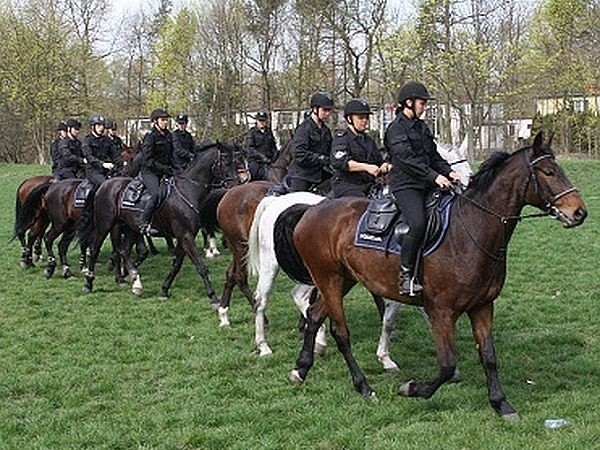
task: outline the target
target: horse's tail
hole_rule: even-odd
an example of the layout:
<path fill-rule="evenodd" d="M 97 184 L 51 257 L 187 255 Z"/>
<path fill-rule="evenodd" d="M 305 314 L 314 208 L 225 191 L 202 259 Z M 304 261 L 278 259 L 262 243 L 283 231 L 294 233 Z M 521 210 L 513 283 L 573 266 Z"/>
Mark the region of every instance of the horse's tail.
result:
<path fill-rule="evenodd" d="M 304 204 L 297 204 L 287 209 L 277 218 L 274 228 L 274 232 L 275 252 L 279 266 L 288 276 L 297 282 L 310 285 L 315 285 L 293 242 L 293 233 L 296 226 L 306 211 L 312 205 Z"/>
<path fill-rule="evenodd" d="M 212 189 L 202 202 L 199 209 L 200 213 L 200 227 L 210 236 L 214 236 L 215 232 L 219 229 L 219 224 L 217 218 L 217 209 L 221 200 L 228 190 L 224 188 Z"/>
<path fill-rule="evenodd" d="M 22 204 L 19 202 L 18 195 L 16 201 L 15 216 L 14 233 L 13 238 L 24 235 L 28 228 L 32 226 L 37 216 L 42 203 L 43 197 L 53 181 L 47 181 L 33 188 Z"/>
<path fill-rule="evenodd" d="M 251 275 L 258 276 L 260 268 L 260 223 L 261 217 L 269 205 L 279 197 L 273 196 L 267 196 L 262 199 L 256 208 L 250 230 L 248 240 L 248 251 L 246 257 L 248 270 Z"/>

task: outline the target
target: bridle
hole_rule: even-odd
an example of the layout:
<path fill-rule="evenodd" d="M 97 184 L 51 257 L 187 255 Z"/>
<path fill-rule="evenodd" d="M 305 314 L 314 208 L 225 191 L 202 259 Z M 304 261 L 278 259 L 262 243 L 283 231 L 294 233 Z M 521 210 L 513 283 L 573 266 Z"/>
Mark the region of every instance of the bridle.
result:
<path fill-rule="evenodd" d="M 541 212 L 514 216 L 507 216 L 500 214 L 471 198 L 465 195 L 459 190 L 454 190 L 453 194 L 457 196 L 460 201 L 466 200 L 477 208 L 498 219 L 503 226 L 503 243 L 498 255 L 493 254 L 479 244 L 463 222 L 463 227 L 471 240 L 482 252 L 497 262 L 497 263 L 505 259 L 508 238 L 507 237 L 507 223 L 514 221 L 520 221 L 524 219 L 551 216 L 549 217 L 558 218 L 562 216 L 562 212 L 556 207 L 556 202 L 561 198 L 577 190 L 573 185 L 569 185 L 567 188 L 560 192 L 556 193 L 550 192 L 548 196 L 544 192 L 536 174 L 536 170 L 544 172 L 544 170 L 535 164 L 548 158 L 554 159 L 553 154 L 545 154 L 531 160 L 529 154 L 530 147 L 523 149 L 523 152 L 529 173 L 524 185 L 522 197 L 525 197 L 530 184 L 533 184 L 535 192 L 539 194 L 545 204 Z"/>

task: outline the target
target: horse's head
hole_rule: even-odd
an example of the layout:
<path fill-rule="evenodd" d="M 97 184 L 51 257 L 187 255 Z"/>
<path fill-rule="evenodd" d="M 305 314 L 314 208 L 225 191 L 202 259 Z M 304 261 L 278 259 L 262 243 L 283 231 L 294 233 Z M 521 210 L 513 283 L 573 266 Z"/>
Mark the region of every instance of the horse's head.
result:
<path fill-rule="evenodd" d="M 227 145 L 221 142 L 217 141 L 215 145 L 217 152 L 217 156 L 214 161 L 211 169 L 213 176 L 213 185 L 217 185 L 222 187 L 229 188 L 240 183 L 240 178 L 238 168 L 239 160 L 239 156 L 236 155 L 236 148 Z"/>
<path fill-rule="evenodd" d="M 243 148 L 236 144 L 234 144 L 233 147 L 234 162 L 236 166 L 237 177 L 240 185 L 250 181 L 251 177 L 247 161 L 247 155 Z"/>
<path fill-rule="evenodd" d="M 543 135 L 540 131 L 536 136 L 531 147 L 525 151 L 529 172 L 527 191 L 527 202 L 547 212 L 562 223 L 564 227 L 572 227 L 582 224 L 587 215 L 587 210 L 581 196 L 556 161 L 551 148 L 552 135 L 546 143 L 543 139 Z"/>

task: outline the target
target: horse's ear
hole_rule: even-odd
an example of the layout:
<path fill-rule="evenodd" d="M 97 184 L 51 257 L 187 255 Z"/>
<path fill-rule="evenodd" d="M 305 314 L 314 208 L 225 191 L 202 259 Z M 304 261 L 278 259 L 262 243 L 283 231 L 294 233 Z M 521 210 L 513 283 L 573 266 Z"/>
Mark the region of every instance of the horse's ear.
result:
<path fill-rule="evenodd" d="M 554 132 L 551 132 L 549 137 L 548 142 L 547 144 L 550 149 L 553 140 L 554 134 Z"/>
<path fill-rule="evenodd" d="M 543 132 L 541 131 L 539 131 L 536 135 L 533 142 L 532 146 L 534 150 L 537 150 L 541 148 L 543 143 Z"/>

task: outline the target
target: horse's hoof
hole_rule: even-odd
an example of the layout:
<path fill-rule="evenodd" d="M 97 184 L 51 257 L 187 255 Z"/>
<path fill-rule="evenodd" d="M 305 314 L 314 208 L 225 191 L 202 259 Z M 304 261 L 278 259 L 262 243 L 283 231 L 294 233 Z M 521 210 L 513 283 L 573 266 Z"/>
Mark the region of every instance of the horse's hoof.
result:
<path fill-rule="evenodd" d="M 43 260 L 43 259 L 42 255 L 36 254 L 34 254 L 32 258 L 33 262 L 35 263 Z"/>
<path fill-rule="evenodd" d="M 162 294 L 158 296 L 158 300 L 162 302 L 166 302 L 168 300 L 169 296 L 167 295 L 162 295 Z"/>
<path fill-rule="evenodd" d="M 369 394 L 365 395 L 365 397 L 366 399 L 375 403 L 378 403 L 379 401 L 378 396 L 377 398 L 376 392 L 372 391 Z"/>
<path fill-rule="evenodd" d="M 134 287 L 132 287 L 131 292 L 136 296 L 140 296 L 142 294 L 143 290 L 142 288 Z"/>
<path fill-rule="evenodd" d="M 82 293 L 87 294 L 91 293 L 92 292 L 92 288 L 88 287 L 89 286 L 85 286 L 83 287 L 82 288 Z"/>
<path fill-rule="evenodd" d="M 260 345 L 259 346 L 259 357 L 261 357 L 261 358 L 270 356 L 274 353 L 272 351 L 267 344 L 262 344 Z"/>
<path fill-rule="evenodd" d="M 32 263 L 25 261 L 22 260 L 20 263 L 20 267 L 23 269 L 28 269 L 35 266 Z"/>
<path fill-rule="evenodd" d="M 458 383 L 462 381 L 463 379 L 462 375 L 457 367 L 452 377 L 448 382 L 451 383 Z"/>
<path fill-rule="evenodd" d="M 220 311 L 220 301 L 211 301 L 210 304 L 213 310 L 218 311 Z"/>
<path fill-rule="evenodd" d="M 327 352 L 327 348 L 325 345 L 319 344 L 315 344 L 314 353 L 315 354 L 319 356 L 325 356 Z"/>
<path fill-rule="evenodd" d="M 413 380 L 410 380 L 399 388 L 398 393 L 400 396 L 409 397 L 414 396 L 414 387 L 417 383 Z"/>
<path fill-rule="evenodd" d="M 378 357 L 379 362 L 382 364 L 384 370 L 388 372 L 395 372 L 399 371 L 399 368 L 397 364 L 388 356 L 384 356 L 382 357 Z"/>
<path fill-rule="evenodd" d="M 53 275 L 53 271 L 48 269 L 45 269 L 44 271 L 44 275 L 46 279 L 50 279 Z"/>
<path fill-rule="evenodd" d="M 66 279 L 72 278 L 74 276 L 70 268 L 67 267 L 63 269 L 62 274 L 63 278 Z"/>
<path fill-rule="evenodd" d="M 304 380 L 300 377 L 299 372 L 295 369 L 291 371 L 288 377 L 289 381 L 293 383 L 294 384 L 298 385 L 302 384 Z"/>
<path fill-rule="evenodd" d="M 501 416 L 503 420 L 514 422 L 520 421 L 521 419 L 518 413 L 514 412 L 510 413 L 508 413 Z"/>

